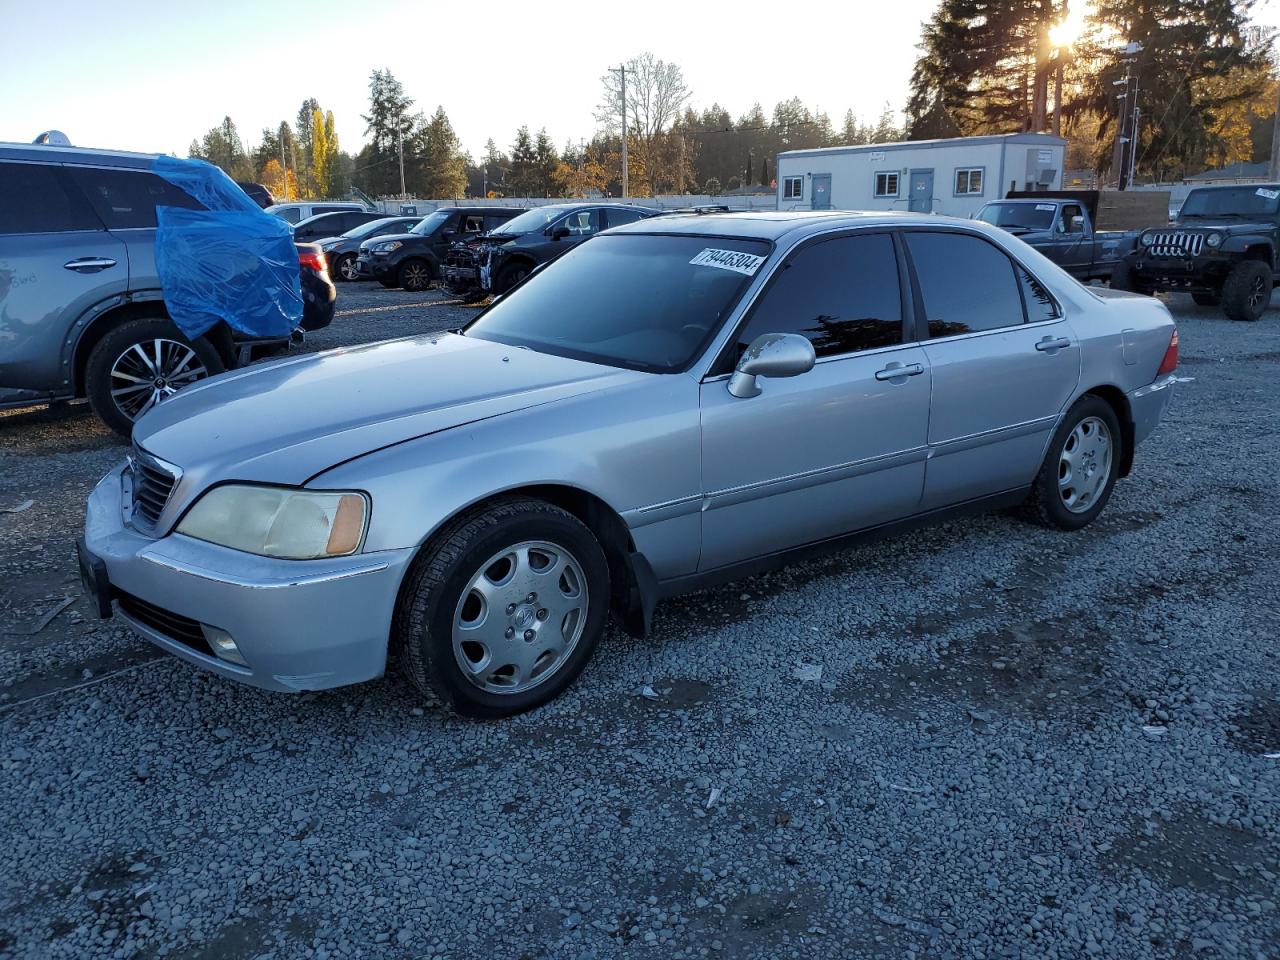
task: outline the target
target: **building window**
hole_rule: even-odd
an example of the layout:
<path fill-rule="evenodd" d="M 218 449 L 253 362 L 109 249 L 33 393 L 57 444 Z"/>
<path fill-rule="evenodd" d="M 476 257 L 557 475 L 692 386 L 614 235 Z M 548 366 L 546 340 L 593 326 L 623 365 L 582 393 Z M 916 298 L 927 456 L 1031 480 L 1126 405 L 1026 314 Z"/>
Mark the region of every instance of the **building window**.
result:
<path fill-rule="evenodd" d="M 874 196 L 878 198 L 885 197 L 897 197 L 899 193 L 899 174 L 895 172 L 877 172 L 875 176 Z"/>
<path fill-rule="evenodd" d="M 959 196 L 968 195 L 981 195 L 983 191 L 983 182 L 984 168 L 957 168 L 955 176 L 955 195 Z"/>
<path fill-rule="evenodd" d="M 783 180 L 784 199 L 801 199 L 803 192 L 803 177 L 788 177 Z"/>

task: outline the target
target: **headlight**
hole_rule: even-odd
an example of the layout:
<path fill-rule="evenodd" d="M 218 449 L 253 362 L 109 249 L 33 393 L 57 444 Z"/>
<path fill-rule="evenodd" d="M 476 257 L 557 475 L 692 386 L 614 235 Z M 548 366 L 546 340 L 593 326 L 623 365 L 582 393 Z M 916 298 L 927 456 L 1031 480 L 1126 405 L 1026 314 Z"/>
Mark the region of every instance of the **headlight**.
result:
<path fill-rule="evenodd" d="M 386 255 L 391 253 L 400 248 L 403 244 L 399 241 L 389 241 L 375 244 L 371 249 L 374 254 Z"/>
<path fill-rule="evenodd" d="M 353 492 L 317 492 L 296 489 L 246 485 L 224 485 L 212 489 L 202 496 L 178 525 L 177 532 L 199 539 L 262 556 L 287 559 L 312 559 L 350 555 L 358 551 L 364 536 L 368 514 L 368 500 L 364 494 Z"/>
<path fill-rule="evenodd" d="M 1209 233 L 1206 237 L 1206 242 L 1208 246 L 1215 249 L 1221 245 L 1223 239 L 1221 234 L 1217 233 Z"/>
<path fill-rule="evenodd" d="M 1156 235 L 1154 231 L 1146 231 L 1140 236 L 1141 243 L 1145 246 L 1150 246 L 1154 241 Z"/>

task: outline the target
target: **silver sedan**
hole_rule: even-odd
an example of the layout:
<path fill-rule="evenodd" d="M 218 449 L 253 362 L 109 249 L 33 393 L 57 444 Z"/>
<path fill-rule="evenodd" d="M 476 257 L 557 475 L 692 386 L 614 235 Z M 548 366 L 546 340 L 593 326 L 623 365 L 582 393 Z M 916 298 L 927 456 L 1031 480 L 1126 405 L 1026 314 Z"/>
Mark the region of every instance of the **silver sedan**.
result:
<path fill-rule="evenodd" d="M 457 334 L 416 337 L 293 359 L 213 378 L 166 401 L 137 423 L 132 454 L 98 484 L 89 502 L 80 569 L 104 616 L 118 615 L 163 649 L 225 677 L 284 692 L 327 688 L 379 677 L 397 652 L 414 682 L 470 715 L 505 715 L 532 708 L 564 691 L 589 661 L 611 613 L 630 633 L 644 634 L 660 598 L 779 564 L 796 555 L 964 511 L 1019 504 L 1045 525 L 1076 531 L 1096 518 L 1170 400 L 1178 338 L 1167 309 L 1155 299 L 1083 286 L 1017 239 L 980 223 L 913 214 L 781 213 L 661 217 L 601 234 L 533 276 Z"/>

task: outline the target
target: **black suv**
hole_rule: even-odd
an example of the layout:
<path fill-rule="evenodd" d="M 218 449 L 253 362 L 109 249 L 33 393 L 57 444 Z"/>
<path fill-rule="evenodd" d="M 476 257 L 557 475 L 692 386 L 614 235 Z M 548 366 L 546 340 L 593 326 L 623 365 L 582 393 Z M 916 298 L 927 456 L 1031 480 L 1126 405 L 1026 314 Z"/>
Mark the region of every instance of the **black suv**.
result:
<path fill-rule="evenodd" d="M 472 240 L 452 243 L 445 265 L 444 282 L 450 293 L 469 301 L 476 301 L 493 294 L 503 294 L 520 282 L 537 267 L 553 260 L 600 231 L 657 215 L 657 210 L 622 204 L 576 202 L 540 206 L 527 210 L 499 228 Z"/>
<path fill-rule="evenodd" d="M 428 215 L 409 232 L 378 237 L 361 243 L 356 263 L 356 276 L 375 278 L 388 288 L 400 287 L 413 291 L 426 289 L 431 283 L 441 279 L 441 268 L 450 247 L 454 242 L 495 230 L 523 211 L 519 208 L 479 207 L 443 207 Z"/>
<path fill-rule="evenodd" d="M 1277 250 L 1280 246 L 1280 184 L 1252 184 L 1197 188 L 1189 193 L 1172 227 L 1158 227 L 1142 231 L 1135 251 L 1127 257 L 1134 289 L 1141 292 L 1180 291 L 1190 292 L 1197 304 L 1222 307 L 1224 314 L 1232 320 L 1257 321 L 1269 305 L 1277 266 Z"/>
<path fill-rule="evenodd" d="M 0 143 L 0 409 L 86 397 L 97 415 L 111 428 L 127 436 L 136 418 L 180 388 L 205 377 L 287 349 L 289 338 L 247 339 L 220 322 L 193 343 L 169 319 L 156 263 L 156 206 L 205 209 L 195 198 L 149 171 L 156 155 L 45 145 Z M 333 319 L 335 293 L 320 248 L 297 244 L 303 301 L 302 329 L 323 328 Z"/>

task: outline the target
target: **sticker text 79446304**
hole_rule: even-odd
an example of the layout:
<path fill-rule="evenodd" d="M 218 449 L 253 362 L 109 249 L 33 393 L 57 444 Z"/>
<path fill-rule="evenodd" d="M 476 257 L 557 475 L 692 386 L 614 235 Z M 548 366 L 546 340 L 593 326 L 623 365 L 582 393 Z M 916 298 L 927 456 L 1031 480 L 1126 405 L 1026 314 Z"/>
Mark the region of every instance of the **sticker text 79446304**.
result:
<path fill-rule="evenodd" d="M 764 261 L 766 257 L 736 251 L 711 248 L 705 248 L 690 261 L 690 265 L 701 265 L 734 271 L 751 277 Z"/>

